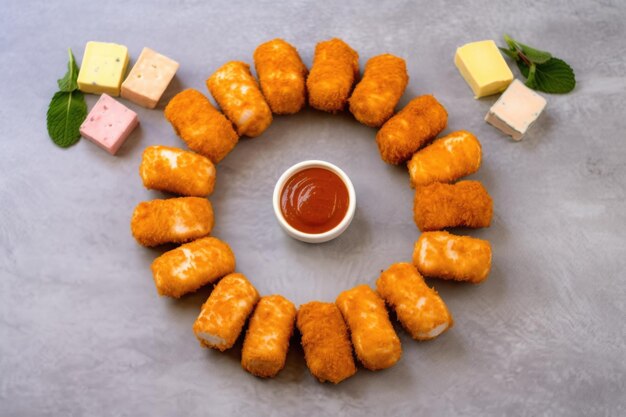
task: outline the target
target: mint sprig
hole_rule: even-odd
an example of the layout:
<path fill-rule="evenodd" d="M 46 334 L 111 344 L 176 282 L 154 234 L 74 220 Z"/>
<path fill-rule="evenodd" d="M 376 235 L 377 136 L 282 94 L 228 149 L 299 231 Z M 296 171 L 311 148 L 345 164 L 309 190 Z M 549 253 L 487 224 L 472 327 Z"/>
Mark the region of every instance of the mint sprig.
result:
<path fill-rule="evenodd" d="M 78 90 L 77 78 L 78 78 L 78 68 L 71 50 L 72 49 L 68 49 L 69 60 L 68 63 L 68 70 L 64 77 L 57 81 L 60 91 L 55 93 L 50 102 L 47 113 L 47 130 L 50 137 L 55 144 L 63 148 L 66 148 L 76 143 L 80 137 L 80 127 L 87 115 L 87 106 L 82 92 Z"/>
<path fill-rule="evenodd" d="M 575 87 L 576 83 L 574 71 L 565 61 L 555 57 L 549 52 L 540 50 L 518 42 L 505 34 L 504 38 L 509 48 L 499 48 L 503 53 L 515 61 L 522 75 L 527 79 L 525 84 L 530 88 L 548 93 L 562 94 L 572 91 Z"/>
<path fill-rule="evenodd" d="M 68 62 L 68 70 L 64 76 L 64 77 L 58 80 L 57 81 L 60 91 L 66 92 L 70 92 L 74 91 L 78 89 L 77 79 L 79 70 L 73 55 L 71 49 L 68 48 L 69 61 Z"/>

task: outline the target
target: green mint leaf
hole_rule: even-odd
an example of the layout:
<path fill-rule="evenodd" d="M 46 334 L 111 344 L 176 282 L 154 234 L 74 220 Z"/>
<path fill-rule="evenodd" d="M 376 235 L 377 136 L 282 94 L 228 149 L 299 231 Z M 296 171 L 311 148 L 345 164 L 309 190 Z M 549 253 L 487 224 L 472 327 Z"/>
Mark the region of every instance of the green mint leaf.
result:
<path fill-rule="evenodd" d="M 505 48 L 499 48 L 515 61 L 521 73 L 527 80 L 525 84 L 530 88 L 547 93 L 562 94 L 572 91 L 575 87 L 576 83 L 574 71 L 567 63 L 560 59 L 553 56 L 548 52 L 532 48 L 516 41 L 505 34 L 504 39 L 511 49 L 509 53 Z M 513 55 L 517 56 L 517 60 Z"/>
<path fill-rule="evenodd" d="M 50 103 L 47 113 L 47 129 L 50 136 L 54 143 L 63 148 L 66 148 L 76 143 L 80 137 L 79 129 L 87 114 L 87 106 L 82 92 L 78 91 L 67 92 L 65 91 L 60 91 L 55 93 Z"/>
<path fill-rule="evenodd" d="M 77 81 L 78 75 L 79 70 L 73 55 L 71 49 L 68 48 L 69 61 L 68 62 L 68 70 L 63 78 L 62 78 L 57 81 L 60 91 L 66 92 L 70 92 L 74 91 L 78 89 Z"/>
<path fill-rule="evenodd" d="M 520 59 L 517 51 L 499 47 L 500 51 L 506 55 L 510 58 L 516 61 L 517 61 Z"/>
<path fill-rule="evenodd" d="M 560 59 L 554 57 L 544 63 L 536 65 L 536 69 L 534 77 L 534 82 L 536 86 L 536 90 L 542 91 L 547 93 L 562 94 L 572 91 L 575 87 L 576 83 L 574 71 L 572 69 L 567 63 Z"/>
<path fill-rule="evenodd" d="M 537 66 L 535 63 L 531 63 L 531 64 L 528 71 L 527 80 L 525 84 L 530 88 L 534 89 L 538 89 L 537 86 L 535 78 L 536 76 L 536 70 Z"/>
<path fill-rule="evenodd" d="M 520 60 L 516 62 L 516 63 L 520 71 L 525 78 L 528 78 L 529 70 L 529 66 L 524 62 Z"/>
<path fill-rule="evenodd" d="M 522 53 L 532 62 L 537 64 L 541 64 L 545 63 L 551 59 L 552 55 L 548 52 L 536 49 L 520 43 L 517 43 L 521 49 Z"/>
<path fill-rule="evenodd" d="M 505 41 L 508 45 L 510 49 L 510 50 L 515 51 L 519 49 L 516 43 L 511 37 L 506 34 L 503 35 Z"/>
<path fill-rule="evenodd" d="M 553 56 L 548 52 L 544 51 L 533 48 L 527 45 L 521 43 L 513 39 L 509 36 L 505 34 L 504 37 L 505 40 L 509 46 L 511 51 L 514 51 L 523 54 L 525 58 L 529 61 L 534 63 L 541 64 L 547 62 Z"/>

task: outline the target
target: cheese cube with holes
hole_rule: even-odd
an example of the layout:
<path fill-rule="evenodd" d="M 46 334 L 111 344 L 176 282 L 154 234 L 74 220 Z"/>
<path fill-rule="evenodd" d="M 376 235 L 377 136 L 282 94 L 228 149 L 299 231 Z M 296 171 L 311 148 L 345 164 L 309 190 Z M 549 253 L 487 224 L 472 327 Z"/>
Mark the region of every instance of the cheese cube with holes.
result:
<path fill-rule="evenodd" d="M 77 80 L 79 89 L 84 92 L 97 94 L 106 93 L 113 96 L 118 96 L 120 92 L 120 86 L 124 77 L 129 60 L 128 50 L 126 46 L 113 43 L 95 42 L 91 41 L 86 44 L 85 50 Z"/>
<path fill-rule="evenodd" d="M 183 243 L 207 236 L 212 229 L 214 222 L 213 210 L 210 202 L 204 198 L 192 197 L 182 197 L 163 200 L 158 199 L 139 203 L 133 213 L 131 221 L 131 232 L 139 244 L 150 247 L 168 243 Z"/>
<path fill-rule="evenodd" d="M 493 40 L 485 40 L 466 44 L 458 48 L 454 58 L 454 62 L 461 74 L 472 90 L 476 98 L 487 96 L 504 91 L 513 80 L 513 75 L 510 69 L 499 50 L 496 44 Z"/>
<path fill-rule="evenodd" d="M 482 155 L 481 145 L 477 138 L 470 132 L 462 130 L 452 133 L 436 140 L 431 144 L 416 152 L 408 163 L 411 187 L 423 186 L 435 182 L 452 182 L 462 177 L 476 172 L 480 167 Z"/>
<path fill-rule="evenodd" d="M 336 303 L 339 308 L 350 331 L 352 342 L 356 355 L 365 368 L 372 370 L 379 370 L 391 367 L 400 359 L 402 352 L 400 341 L 391 323 L 383 300 L 367 285 L 360 285 L 349 290 L 343 291 L 337 298 Z"/>
<path fill-rule="evenodd" d="M 413 265 L 409 263 L 396 263 L 382 273 L 377 282 L 377 291 L 389 306 L 396 312 L 398 319 L 407 332 L 416 340 L 426 340 L 433 339 L 452 327 L 453 323 L 452 317 L 443 301 L 434 289 L 430 288 L 424 281 L 422 277 Z"/>
<path fill-rule="evenodd" d="M 421 274 L 427 277 L 437 278 L 475 283 L 480 283 L 486 279 L 491 269 L 492 251 L 488 241 L 465 236 L 457 236 L 444 231 L 440 232 L 423 232 L 415 245 L 413 255 L 413 263 Z"/>
<path fill-rule="evenodd" d="M 519 142 L 524 135 L 541 114 L 545 108 L 547 103 L 546 99 L 532 90 L 516 79 L 511 84 L 490 109 L 485 118 L 487 122 Z"/>
<path fill-rule="evenodd" d="M 149 146 L 144 150 L 139 170 L 145 188 L 169 192 L 181 195 L 203 197 L 211 194 L 214 188 L 216 173 L 215 165 L 207 158 L 195 153 L 171 147 L 161 146 Z"/>
<path fill-rule="evenodd" d="M 220 278 L 235 271 L 235 256 L 228 244 L 214 237 L 206 237 L 194 241 L 167 252 L 156 258 L 151 265 L 154 281 L 159 295 L 163 295 L 178 298 L 188 293 L 193 292 L 205 285 L 216 281 Z"/>
<path fill-rule="evenodd" d="M 243 346 L 241 363 L 243 368 L 254 375 L 261 377 L 273 377 L 284 367 L 289 346 L 289 341 L 293 331 L 296 309 L 293 303 L 279 295 L 269 295 L 261 298 L 256 307 L 250 321 Z"/>
<path fill-rule="evenodd" d="M 248 317 L 259 299 L 259 295 L 257 291 L 244 275 L 239 273 L 234 273 L 226 276 L 217 284 L 207 300 L 203 305 L 199 316 L 193 326 L 193 330 L 202 347 L 212 348 L 223 351 L 233 346 L 241 332 Z"/>
<path fill-rule="evenodd" d="M 238 134 L 250 137 L 256 137 L 260 135 L 268 128 L 272 121 L 272 113 L 256 81 L 252 75 L 248 64 L 237 61 L 231 61 L 221 67 L 206 80 L 206 86 L 226 116 L 236 127 Z"/>
<path fill-rule="evenodd" d="M 177 62 L 149 48 L 145 47 L 125 80 L 121 86 L 121 96 L 144 107 L 152 109 L 156 107 L 160 98 L 173 78 L 179 67 Z"/>
<path fill-rule="evenodd" d="M 137 114 L 125 106 L 106 94 L 103 93 L 80 127 L 80 132 L 82 136 L 94 143 L 113 155 L 116 153 L 131 133 L 139 123 Z"/>

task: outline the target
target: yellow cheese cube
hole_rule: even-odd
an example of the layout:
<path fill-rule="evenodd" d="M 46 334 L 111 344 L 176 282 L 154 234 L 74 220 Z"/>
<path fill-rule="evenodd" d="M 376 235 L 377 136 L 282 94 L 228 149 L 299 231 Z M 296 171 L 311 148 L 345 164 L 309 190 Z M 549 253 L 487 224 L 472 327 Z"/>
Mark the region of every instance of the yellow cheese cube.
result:
<path fill-rule="evenodd" d="M 110 43 L 97 42 L 89 41 L 86 46 L 78 77 L 78 85 L 80 90 L 87 93 L 99 94 L 104 93 L 114 96 L 118 96 L 120 92 L 120 86 L 128 64 L 129 60 L 128 50 L 126 46 Z"/>
<path fill-rule="evenodd" d="M 513 75 L 511 71 L 493 40 L 485 40 L 467 44 L 458 48 L 456 52 L 454 61 L 461 74 L 473 91 L 476 99 L 504 91 L 513 80 Z"/>

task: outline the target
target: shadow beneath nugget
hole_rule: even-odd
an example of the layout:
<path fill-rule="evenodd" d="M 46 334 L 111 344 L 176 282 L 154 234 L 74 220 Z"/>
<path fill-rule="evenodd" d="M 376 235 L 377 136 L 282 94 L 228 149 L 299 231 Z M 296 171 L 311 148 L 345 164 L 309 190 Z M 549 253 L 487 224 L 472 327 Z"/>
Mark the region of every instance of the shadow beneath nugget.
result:
<path fill-rule="evenodd" d="M 178 76 L 179 75 L 175 75 L 169 84 L 156 106 L 155 110 L 163 111 L 171 99 L 177 94 L 185 89 L 186 87 L 182 82 Z"/>

